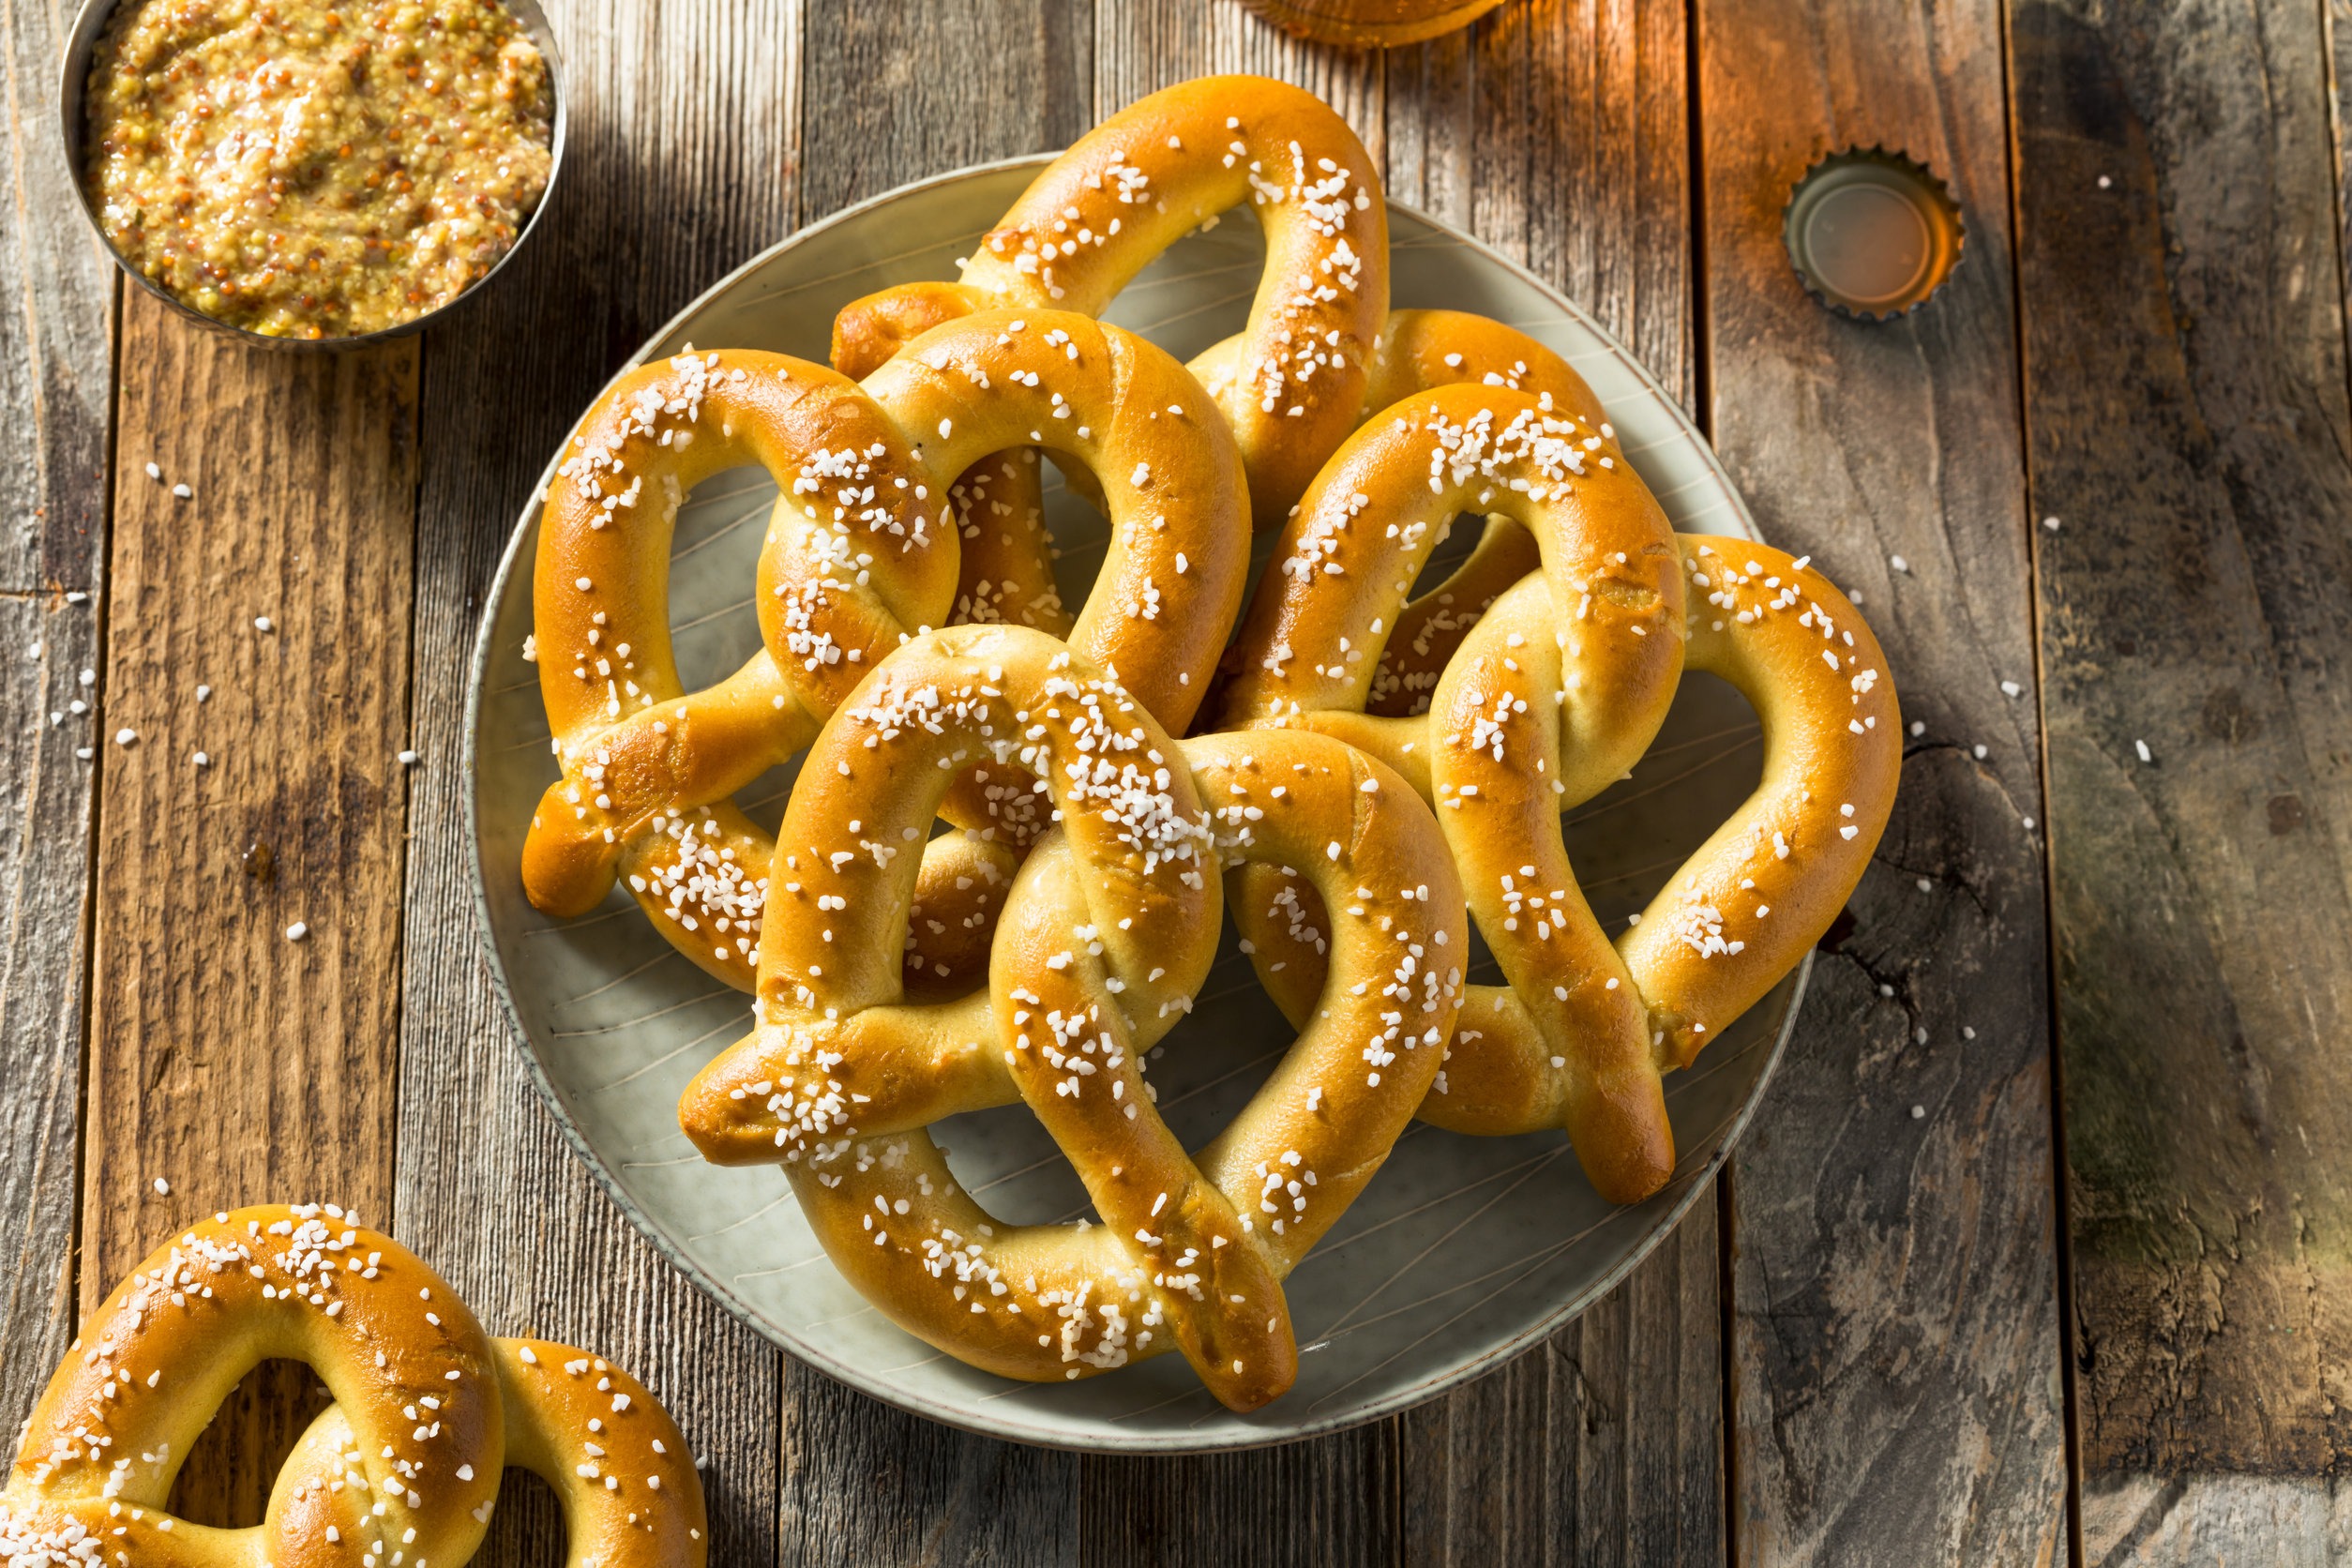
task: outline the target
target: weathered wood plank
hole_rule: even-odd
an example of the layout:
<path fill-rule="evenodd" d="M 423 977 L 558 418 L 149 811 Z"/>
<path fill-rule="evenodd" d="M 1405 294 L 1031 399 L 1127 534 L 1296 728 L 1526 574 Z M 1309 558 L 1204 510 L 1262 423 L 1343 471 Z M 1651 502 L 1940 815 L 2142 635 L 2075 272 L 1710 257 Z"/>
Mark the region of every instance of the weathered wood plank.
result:
<path fill-rule="evenodd" d="M 1388 185 L 1392 196 L 1469 227 L 1589 308 L 1688 404 L 1695 398 L 1685 11 L 1680 4 L 1539 0 L 1500 9 L 1470 32 L 1387 56 Z M 1711 1562 L 1724 1558 L 1723 1391 L 1716 1205 L 1711 1193 L 1628 1281 L 1537 1352 L 1466 1390 L 1404 1416 L 1404 1555 L 1410 1562 Z"/>
<path fill-rule="evenodd" d="M 851 0 L 807 0 L 801 192 L 802 219 L 810 221 L 911 180 L 982 161 L 1067 145 L 1093 123 L 1094 14 L 1081 0 L 972 0 L 955 5 L 912 7 L 862 5 Z"/>
<path fill-rule="evenodd" d="M 381 1222 L 389 1211 L 401 874 L 410 587 L 415 476 L 416 348 L 411 343 L 325 357 L 262 352 L 194 327 L 141 293 L 123 301 L 112 555 L 102 698 L 100 784 L 84 1122 L 80 1301 L 85 1312 L 158 1241 L 189 1216 L 252 1201 L 329 1198 Z M 178 1494 L 194 1516 L 211 1518 L 264 1486 L 269 1455 L 223 1442 L 192 1462 Z M 293 1417 L 280 1411 L 246 1427 L 267 1451 Z"/>
<path fill-rule="evenodd" d="M 492 1332 L 537 1332 L 588 1346 L 626 1364 L 663 1398 L 706 1467 L 715 1564 L 776 1561 L 780 1357 L 660 1260 L 596 1185 L 528 1082 L 511 1023 L 490 987 L 473 907 L 460 734 L 471 654 L 495 564 L 545 462 L 610 373 L 669 315 L 729 269 L 792 227 L 799 14 L 792 0 L 571 1 L 549 8 L 568 70 L 573 140 L 563 190 L 512 273 L 425 346 L 424 473 L 417 543 L 413 746 L 418 751 L 407 900 L 396 1223 L 402 1238 L 444 1271 Z M 559 1563 L 563 1538 L 551 1493 L 511 1478 L 479 1563 Z"/>
<path fill-rule="evenodd" d="M 2277 1528 L 2288 1515 L 2320 1517 L 2352 1445 L 2343 1381 L 2351 1360 L 2352 1075 L 2338 1048 L 2352 1016 L 2352 613 L 2342 586 L 2352 574 L 2352 430 L 2324 13 L 2308 4 L 2112 6 L 2038 0 L 2012 11 L 2026 385 L 2035 515 L 2061 520 L 2037 537 L 2075 1302 L 2086 1539 L 2113 1561 L 2335 1560 L 2320 1531 Z"/>
<path fill-rule="evenodd" d="M 46 110 L 67 7 L 34 3 L 0 8 L 0 61 L 17 108 L 4 122 L 6 223 L 0 223 L 0 292 L 13 306 L 0 320 L 0 415 L 14 436 L 0 451 L 0 646 L 21 670 L 0 706 L 0 907 L 8 940 L 0 950 L 0 1079 L 12 1087 L 0 1105 L 0 1431 L 16 1431 L 71 1337 L 76 1314 L 70 1270 L 75 1219 L 76 1134 L 86 968 L 84 916 L 95 766 L 75 757 L 100 721 L 75 716 L 53 727 L 46 716 L 89 696 L 77 677 L 98 663 L 99 611 L 94 599 L 66 603 L 60 591 L 90 594 L 103 578 L 111 384 L 113 271 L 82 222 Z"/>
<path fill-rule="evenodd" d="M 2010 248 L 2000 19 L 1995 0 L 1702 0 L 1697 9 L 1707 343 L 1714 441 L 1769 536 L 1862 593 L 1915 735 L 1892 823 L 1853 905 L 1854 924 L 1826 941 L 1795 1041 L 1732 1168 L 1735 1539 L 1742 1563 L 2046 1562 L 2066 1555 L 2064 1430 L 2055 1239 L 2044 895 L 2039 847 L 2031 623 Z M 1792 182 L 1817 155 L 1853 142 L 1907 146 L 1950 179 L 1970 225 L 1967 257 L 1946 293 L 1907 322 L 1858 324 L 1822 311 L 1800 291 L 1781 249 L 1780 209 Z"/>

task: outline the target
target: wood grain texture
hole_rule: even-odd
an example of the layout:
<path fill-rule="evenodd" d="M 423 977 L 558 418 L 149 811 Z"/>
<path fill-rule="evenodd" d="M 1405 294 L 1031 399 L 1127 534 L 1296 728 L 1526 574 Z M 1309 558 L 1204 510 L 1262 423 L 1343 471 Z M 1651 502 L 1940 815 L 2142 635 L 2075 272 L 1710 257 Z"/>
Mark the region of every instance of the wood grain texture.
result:
<path fill-rule="evenodd" d="M 530 246 L 488 296 L 427 339 L 424 361 L 424 476 L 419 508 L 412 745 L 418 753 L 406 904 L 396 1227 L 402 1239 L 444 1272 L 492 1332 L 543 1334 L 591 1348 L 626 1365 L 661 1397 L 705 1464 L 715 1564 L 776 1560 L 780 1357 L 655 1255 L 586 1171 L 526 1078 L 520 1041 L 490 981 L 472 894 L 461 736 L 472 651 L 496 564 L 545 463 L 607 378 L 674 309 L 793 226 L 798 14 L 791 0 L 570 1 L 549 8 L 566 67 L 572 119 L 566 174 Z M 553 1494 L 511 1475 L 479 1564 L 553 1564 L 565 1560 Z"/>
<path fill-rule="evenodd" d="M 2059 1034 L 2066 1098 L 2088 1543 L 2094 1504 L 2199 1482 L 2118 1560 L 2202 1561 L 2268 1538 L 2259 1487 L 2206 1488 L 2205 1478 L 2335 1477 L 2352 1455 L 2352 1071 L 2340 1051 L 2352 1005 L 2352 463 L 2339 222 L 2323 11 L 2306 4 L 2106 6 L 2037 1 L 2013 12 L 2026 386 L 2035 510 L 2063 523 L 2037 538 L 2051 801 Z M 2289 1554 L 2286 1533 L 2268 1561 L 2331 1561 L 2316 1545 Z M 2318 1506 L 2309 1486 L 2276 1490 L 2290 1514 Z M 2201 1497 L 2240 1524 L 2180 1515 Z"/>
<path fill-rule="evenodd" d="M 853 0 L 806 0 L 801 196 L 803 220 L 813 220 L 908 181 L 993 158 L 1065 146 L 1093 124 L 1093 73 L 1094 20 L 1085 0 L 966 0 L 942 5 L 871 5 Z"/>
<path fill-rule="evenodd" d="M 1862 594 L 1916 737 L 1908 738 L 1902 793 L 1874 867 L 1824 945 L 1794 1040 L 1732 1168 L 1735 1538 L 1741 1562 L 1850 1565 L 2054 1561 L 2068 1551 L 2043 882 L 2028 552 L 2010 252 L 2000 18 L 1992 0 L 1702 0 L 1697 9 L 1706 307 L 1714 442 L 1769 537 Z M 1906 322 L 1861 324 L 1832 316 L 1805 297 L 1784 257 L 1779 218 L 1787 191 L 1815 157 L 1855 142 L 1907 146 L 1950 180 L 1970 226 L 1966 258 L 1944 294 Z"/>
<path fill-rule="evenodd" d="M 257 1201 L 337 1200 L 379 1222 L 389 1211 L 405 781 L 395 757 L 405 742 L 415 463 L 416 349 L 412 342 L 329 356 L 270 353 L 197 328 L 135 290 L 124 299 L 107 642 L 95 732 L 100 773 L 78 1293 L 83 1312 L 188 1216 Z M 199 1518 L 257 1494 L 267 1458 L 224 1442 L 184 1473 L 180 1497 Z M 249 1425 L 265 1452 L 294 1417 L 282 1410 Z"/>
<path fill-rule="evenodd" d="M 47 716 L 87 696 L 77 677 L 99 662 L 99 611 L 93 598 L 68 604 L 61 591 L 87 594 L 102 582 L 111 386 L 113 271 L 82 223 L 56 140 L 44 114 L 66 8 L 54 3 L 0 6 L 0 64 L 14 109 L 0 126 L 7 164 L 0 173 L 0 294 L 11 306 L 0 318 L 0 417 L 13 434 L 0 454 L 0 647 L 18 671 L 0 701 L 0 916 L 8 934 L 0 959 L 0 1432 L 17 1430 L 71 1336 L 77 1314 L 70 1271 L 75 1218 L 76 1140 L 86 969 L 85 904 L 96 767 L 74 757 L 98 721 L 82 716 L 53 726 Z"/>
<path fill-rule="evenodd" d="M 1389 54 L 1385 62 L 1387 181 L 1392 197 L 1469 228 L 1584 305 L 1687 405 L 1695 400 L 1686 41 L 1683 7 L 1663 1 L 1536 0 L 1501 8 L 1469 32 Z M 1719 1561 L 1725 1554 L 1722 1351 L 1716 1204 L 1711 1190 L 1629 1280 L 1554 1337 L 1545 1349 L 1403 1418 L 1403 1555 L 1409 1562 L 1651 1563 Z"/>

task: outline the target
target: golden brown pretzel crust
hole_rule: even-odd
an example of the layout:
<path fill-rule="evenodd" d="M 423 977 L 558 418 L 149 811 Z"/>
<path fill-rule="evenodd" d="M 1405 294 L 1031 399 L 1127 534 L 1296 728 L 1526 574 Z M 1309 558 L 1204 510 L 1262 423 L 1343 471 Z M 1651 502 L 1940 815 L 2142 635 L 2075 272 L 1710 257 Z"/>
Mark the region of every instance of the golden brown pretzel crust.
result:
<path fill-rule="evenodd" d="M 409 1252 L 331 1206 L 260 1206 L 214 1216 L 151 1255 L 93 1315 L 35 1409 L 0 1503 L 0 1562 L 124 1562 L 149 1568 L 464 1563 L 479 1545 L 506 1464 L 526 1465 L 550 1482 L 565 1503 L 571 1562 L 620 1568 L 699 1568 L 706 1554 L 702 1494 L 683 1440 L 657 1402 L 630 1378 L 576 1350 L 537 1341 L 490 1340 L 443 1281 Z M 263 1525 L 240 1531 L 189 1525 L 163 1511 L 174 1474 L 219 1404 L 246 1373 L 271 1357 L 306 1362 L 337 1397 L 304 1434 L 279 1476 Z"/>
<path fill-rule="evenodd" d="M 549 496 L 535 572 L 536 656 L 564 777 L 543 796 L 523 852 L 525 891 L 547 912 L 576 916 L 597 905 L 618 872 L 665 937 L 719 979 L 750 989 L 772 840 L 731 803 L 732 792 L 797 752 L 870 665 L 907 634 L 944 620 L 954 597 L 958 550 L 942 474 L 984 485 L 990 457 L 1011 445 L 1045 445 L 1099 472 L 1115 533 L 1097 586 L 1067 632 L 1077 648 L 1134 675 L 1138 695 L 1179 729 L 1200 702 L 1246 569 L 1245 493 L 1238 451 L 1198 384 L 1171 357 L 1125 331 L 1064 312 L 1040 310 L 962 317 L 937 329 L 861 388 L 823 367 L 751 351 L 683 355 L 621 379 L 585 417 Z M 764 648 L 731 678 L 705 691 L 682 695 L 668 637 L 667 574 L 673 516 L 695 481 L 747 460 L 765 465 L 780 488 L 758 578 Z M 948 803 L 949 818 L 990 837 L 1002 827 L 984 787 L 972 785 Z M 924 890 L 927 906 L 957 906 L 968 867 L 942 864 Z M 928 973 L 969 961 L 969 942 L 929 952 L 919 930 L 908 963 Z M 1025 610 L 1039 600 L 1033 581 L 1014 595 Z"/>
<path fill-rule="evenodd" d="M 1466 510 L 1510 517 L 1533 535 L 1561 622 L 1576 628 L 1554 776 L 1571 789 L 1614 777 L 1645 749 L 1670 703 L 1682 663 L 1682 582 L 1669 525 L 1653 498 L 1591 415 L 1577 415 L 1551 395 L 1494 384 L 1436 387 L 1393 405 L 1354 434 L 1319 475 L 1285 529 L 1226 664 L 1222 723 L 1238 728 L 1277 723 L 1320 730 L 1369 750 L 1426 790 L 1425 723 L 1416 718 L 1368 718 L 1364 712 L 1410 585 L 1454 517 Z"/>
<path fill-rule="evenodd" d="M 819 739 L 781 831 L 756 1033 L 701 1074 L 681 1103 L 681 1123 L 710 1159 L 783 1162 L 811 1224 L 846 1276 L 898 1323 L 963 1360 L 1010 1377 L 1060 1381 L 1177 1347 L 1229 1406 L 1253 1409 L 1289 1386 L 1296 1362 L 1278 1281 L 1370 1179 L 1435 1074 L 1460 986 L 1461 896 L 1428 810 L 1394 774 L 1343 745 L 1299 731 L 1208 736 L 1177 746 L 1113 682 L 1049 639 L 1014 628 L 958 627 L 915 640 L 882 664 Z M 1159 1122 L 1139 1060 L 1186 1009 L 1214 953 L 1220 899 L 1214 861 L 1299 866 L 1337 912 L 1328 943 L 1333 984 L 1321 1013 L 1243 1115 L 1195 1162 Z M 988 991 L 938 1006 L 906 1004 L 888 954 L 913 890 L 894 846 L 929 822 L 952 773 L 976 761 L 1045 789 L 1060 821 L 1023 864 L 995 937 Z M 931 1120 L 1024 1097 L 1070 1155 L 1105 1222 L 1100 1229 L 1003 1227 L 960 1190 L 924 1128 Z"/>
<path fill-rule="evenodd" d="M 852 303 L 836 320 L 833 358 L 848 373 L 867 375 L 919 333 L 969 309 L 1051 307 L 1097 316 L 1140 270 L 1185 233 L 1232 207 L 1250 204 L 1266 231 L 1267 257 L 1235 375 L 1217 397 L 1246 461 L 1253 511 L 1262 529 L 1277 521 L 1358 418 L 1370 348 L 1388 309 L 1386 216 L 1376 168 L 1347 123 L 1313 94 L 1262 77 L 1201 77 L 1151 95 L 1107 119 L 1047 168 L 970 257 L 958 283 L 911 283 Z"/>
<path fill-rule="evenodd" d="M 618 871 L 663 936 L 719 978 L 748 988 L 768 841 L 729 801 L 731 793 L 804 747 L 832 706 L 906 628 L 942 620 L 952 600 L 958 553 L 927 469 L 896 422 L 866 393 L 830 369 L 756 350 L 680 354 L 620 377 L 581 420 L 549 490 L 535 564 L 535 652 L 562 777 L 542 798 L 523 852 L 524 888 L 536 907 L 560 916 L 583 914 L 603 899 Z M 675 513 L 695 483 L 745 462 L 764 466 L 779 489 L 758 579 L 764 647 L 736 674 L 706 691 L 684 694 L 671 649 L 667 579 Z"/>
<path fill-rule="evenodd" d="M 1500 386 L 1545 399 L 1586 427 L 1607 432 L 1597 398 L 1565 361 L 1535 339 L 1490 319 L 1451 310 L 1400 310 L 1390 313 L 1373 347 L 1360 417 L 1363 421 L 1421 392 L 1446 385 Z M 1502 591 L 1538 565 L 1534 540 L 1507 518 L 1498 516 L 1468 560 L 1440 584 L 1397 611 L 1366 708 L 1377 716 L 1422 713 L 1461 630 Z M 987 584 L 1051 581 L 1051 544 L 1038 520 L 990 534 L 988 556 L 964 562 L 958 599 L 987 600 Z M 1187 368 L 1213 392 L 1236 379 L 1245 339 L 1236 334 L 1196 357 Z M 1015 516 L 1040 520 L 1033 472 L 996 488 Z M 1010 614 L 962 614 L 957 620 L 1020 619 Z M 1443 538 L 1449 519 L 1431 541 L 1432 550 Z M 1055 627 L 1034 615 L 1025 623 Z"/>
<path fill-rule="evenodd" d="M 1598 1191 L 1621 1202 L 1640 1198 L 1670 1177 L 1675 1157 L 1658 1075 L 1679 1068 L 1773 987 L 1823 934 L 1864 872 L 1891 811 L 1900 768 L 1899 713 L 1881 653 L 1858 612 L 1808 564 L 1748 541 L 1684 535 L 1678 539 L 1688 587 L 1685 667 L 1724 677 L 1748 697 L 1763 723 L 1765 760 L 1759 786 L 1611 945 L 1591 915 L 1568 865 L 1558 819 L 1599 786 L 1561 792 L 1545 775 L 1560 668 L 1552 602 L 1542 578 L 1523 580 L 1468 634 L 1440 685 L 1427 731 L 1440 815 L 1478 921 L 1513 985 L 1470 988 L 1443 1074 L 1420 1114 L 1454 1130 L 1500 1136 L 1564 1125 Z M 1259 949 L 1260 974 L 1294 1018 L 1320 979 L 1319 957 L 1296 943 L 1263 902 L 1280 884 L 1268 882 L 1234 912 Z"/>
<path fill-rule="evenodd" d="M 1621 1202 L 1651 1193 L 1670 1177 L 1675 1156 L 1659 1073 L 1681 1065 L 1799 961 L 1861 877 L 1891 806 L 1900 749 L 1882 658 L 1841 594 L 1780 553 L 1756 547 L 1731 570 L 1700 563 L 1730 541 L 1675 540 L 1589 397 L 1485 386 L 1448 387 L 1410 397 L 1380 415 L 1334 457 L 1289 523 L 1227 664 L 1226 723 L 1303 725 L 1343 736 L 1394 761 L 1437 805 L 1478 920 L 1513 985 L 1472 988 L 1426 1119 L 1459 1131 L 1498 1134 L 1564 1125 L 1598 1191 Z M 1612 948 L 1578 892 L 1559 831 L 1559 813 L 1605 789 L 1646 749 L 1679 679 L 1687 640 L 1691 664 L 1733 680 L 1765 716 L 1769 776 L 1754 800 L 1678 874 L 1673 892 Z M 1535 555 L 1542 565 L 1487 607 L 1473 601 L 1421 622 L 1414 656 L 1439 677 L 1410 705 L 1436 699 L 1427 718 L 1364 713 L 1382 687 L 1397 692 L 1392 651 L 1408 589 L 1444 522 L 1462 508 L 1503 517 L 1457 578 L 1496 579 Z M 1313 909 L 1288 879 L 1259 869 L 1237 880 L 1236 921 L 1258 947 L 1260 976 L 1295 1019 L 1321 969 L 1287 936 L 1277 899 Z"/>

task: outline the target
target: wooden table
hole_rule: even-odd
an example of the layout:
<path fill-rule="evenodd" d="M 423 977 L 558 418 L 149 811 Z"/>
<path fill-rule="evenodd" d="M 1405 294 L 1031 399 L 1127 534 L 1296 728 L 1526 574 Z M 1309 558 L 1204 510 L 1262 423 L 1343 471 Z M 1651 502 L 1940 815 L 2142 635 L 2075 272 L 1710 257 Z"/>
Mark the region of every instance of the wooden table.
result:
<path fill-rule="evenodd" d="M 719 1563 L 2208 1563 L 2352 1558 L 2352 439 L 2337 78 L 2352 62 L 2351 0 L 1515 0 L 1469 35 L 1380 56 L 1302 48 L 1222 0 L 568 0 L 552 5 L 571 73 L 572 169 L 541 236 L 492 293 L 421 341 L 326 359 L 257 354 L 192 331 L 116 279 L 75 213 L 51 123 L 65 0 L 6 0 L 7 204 L 0 225 L 0 639 L 21 673 L 0 689 L 0 1420 L 14 1428 L 88 1307 L 177 1222 L 227 1204 L 310 1196 L 352 1203 L 425 1253 L 490 1324 L 597 1345 L 644 1373 L 708 1458 Z M 1537 1353 L 1407 1416 L 1303 1446 L 1185 1462 L 1087 1458 L 986 1442 L 899 1414 L 789 1364 L 665 1269 L 601 1196 L 532 1093 L 487 976 L 467 885 L 459 740 L 468 652 L 494 561 L 547 454 L 611 369 L 677 306 L 794 226 L 914 176 L 1067 142 L 1100 115 L 1168 81 L 1233 68 L 1304 82 L 1349 115 L 1403 200 L 1470 227 L 1591 309 L 1696 409 L 1770 535 L 1860 590 L 1915 724 L 1899 806 L 1873 871 L 1827 941 L 1790 1053 L 1717 1191 L 1625 1286 Z M 1907 147 L 1944 173 L 1968 212 L 1967 258 L 1947 293 L 1899 325 L 1833 320 L 1799 292 L 1778 248 L 1783 194 L 1812 158 L 1849 142 Z M 189 1509 L 250 1518 L 311 1379 L 281 1374 L 232 1407 L 182 1483 Z M 516 1482 L 483 1561 L 556 1562 L 548 1495 Z"/>

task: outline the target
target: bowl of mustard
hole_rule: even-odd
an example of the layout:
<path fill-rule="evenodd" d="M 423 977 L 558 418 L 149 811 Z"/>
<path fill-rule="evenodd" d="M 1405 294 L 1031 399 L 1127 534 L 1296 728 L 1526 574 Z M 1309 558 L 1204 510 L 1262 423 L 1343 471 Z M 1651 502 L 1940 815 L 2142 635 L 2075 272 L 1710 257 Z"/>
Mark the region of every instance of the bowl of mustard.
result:
<path fill-rule="evenodd" d="M 202 324 L 275 349 L 340 349 L 415 332 L 475 293 L 508 264 L 537 224 L 561 168 L 566 116 L 556 42 L 536 0 L 87 0 L 68 39 L 59 95 L 63 144 L 84 212 L 118 265 L 142 287 Z"/>

